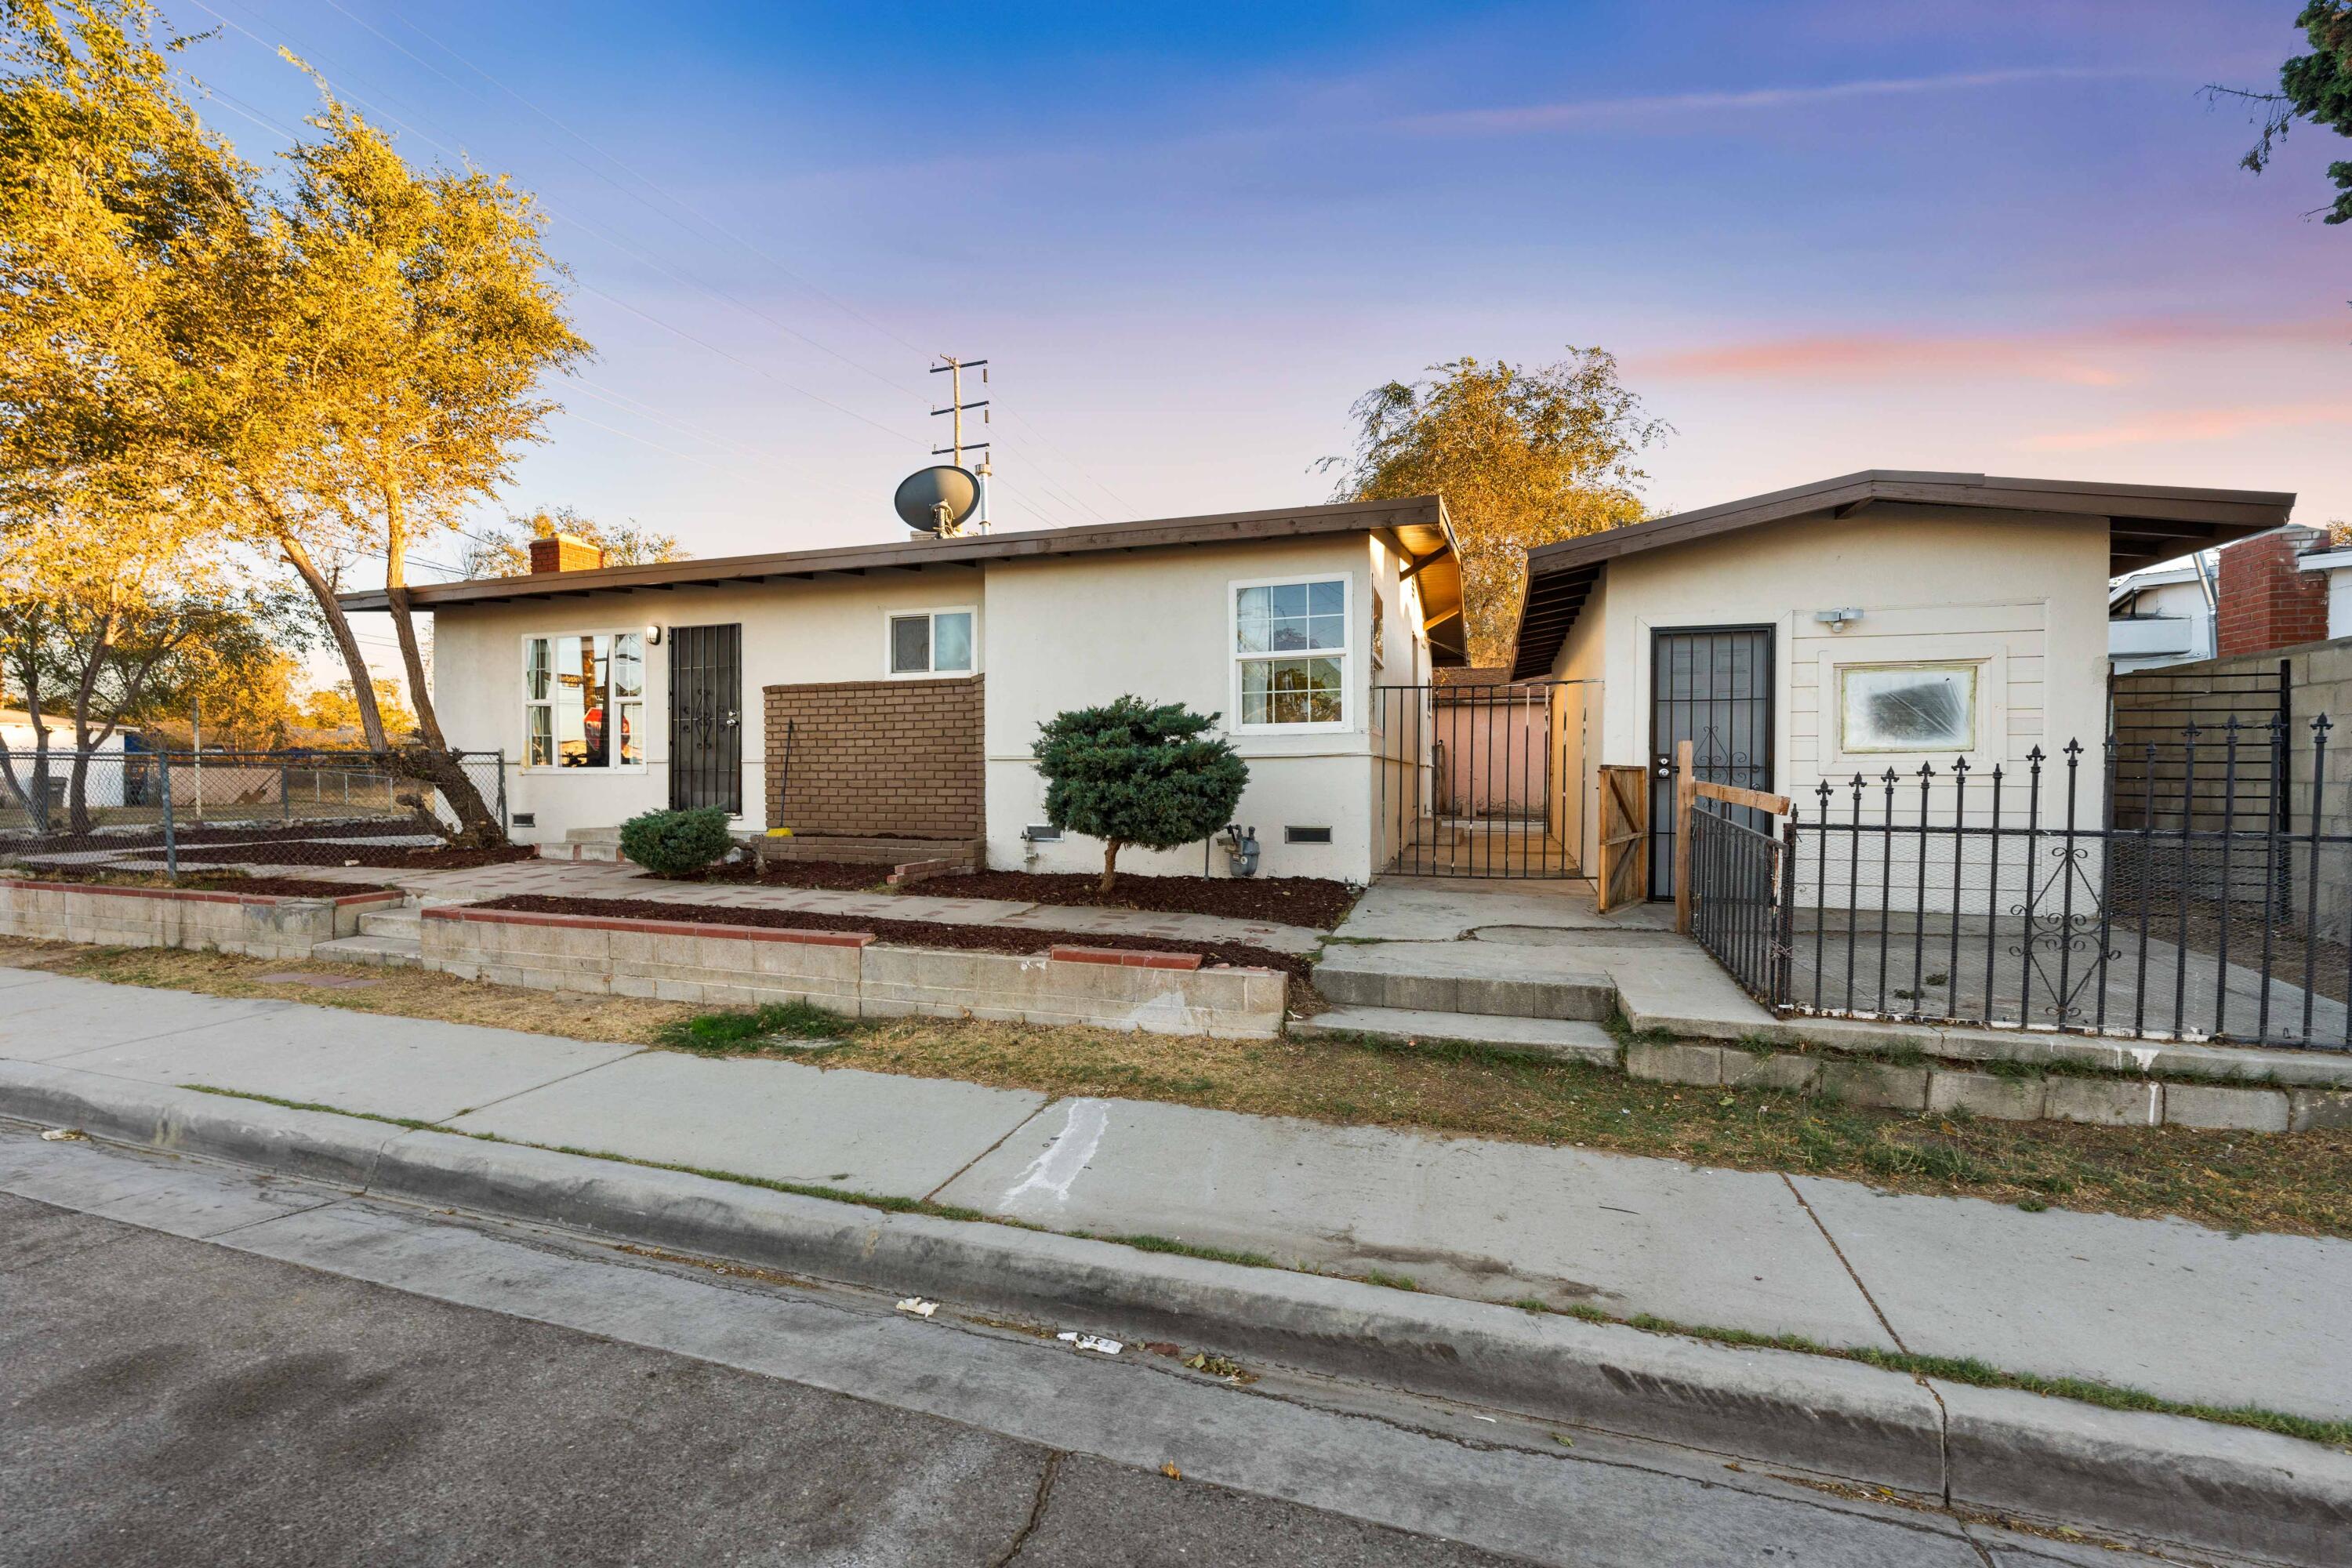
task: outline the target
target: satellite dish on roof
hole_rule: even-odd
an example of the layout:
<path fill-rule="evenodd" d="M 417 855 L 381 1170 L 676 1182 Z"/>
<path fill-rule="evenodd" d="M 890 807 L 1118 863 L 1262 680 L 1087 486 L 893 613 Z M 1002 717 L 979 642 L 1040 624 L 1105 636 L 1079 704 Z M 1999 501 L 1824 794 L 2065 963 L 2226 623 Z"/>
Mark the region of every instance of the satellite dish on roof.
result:
<path fill-rule="evenodd" d="M 898 516 L 913 530 L 950 535 L 977 508 L 981 492 L 978 478 L 969 470 L 954 465 L 939 465 L 918 470 L 901 481 L 893 499 Z"/>

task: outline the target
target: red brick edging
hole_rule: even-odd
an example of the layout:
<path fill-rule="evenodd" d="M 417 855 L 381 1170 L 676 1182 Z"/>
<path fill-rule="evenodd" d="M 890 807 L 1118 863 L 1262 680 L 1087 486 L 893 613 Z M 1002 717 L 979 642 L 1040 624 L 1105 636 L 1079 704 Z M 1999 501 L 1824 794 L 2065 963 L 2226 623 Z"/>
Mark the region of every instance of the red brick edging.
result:
<path fill-rule="evenodd" d="M 727 939 L 792 942 L 812 945 L 863 948 L 877 940 L 871 933 L 812 931 L 712 922 L 672 921 L 611 917 L 571 915 L 442 906 L 423 909 L 422 919 L 627 931 L 635 933 L 719 937 Z"/>
<path fill-rule="evenodd" d="M 1049 949 L 1048 957 L 1055 961 L 1097 963 L 1170 970 L 1196 971 L 1202 967 L 1203 956 L 1198 953 L 1112 949 L 1068 945 L 1056 945 Z"/>
<path fill-rule="evenodd" d="M 331 902 L 339 907 L 352 904 L 404 900 L 406 894 L 396 889 L 337 896 L 331 900 L 320 895 L 284 894 L 241 894 L 236 892 L 6 878 L 5 886 L 37 889 L 190 901 L 269 905 L 289 902 Z"/>

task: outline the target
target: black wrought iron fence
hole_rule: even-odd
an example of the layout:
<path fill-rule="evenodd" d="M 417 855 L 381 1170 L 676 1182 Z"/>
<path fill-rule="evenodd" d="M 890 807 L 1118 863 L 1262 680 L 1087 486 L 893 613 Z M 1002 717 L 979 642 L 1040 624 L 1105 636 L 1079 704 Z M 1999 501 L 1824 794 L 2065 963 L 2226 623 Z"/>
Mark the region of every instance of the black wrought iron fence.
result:
<path fill-rule="evenodd" d="M 1591 708 L 1597 697 L 1597 682 L 1536 681 L 1496 685 L 1375 685 L 1368 721 L 1381 869 L 1401 875 L 1477 878 L 1573 878 L 1583 874 L 1579 857 L 1592 806 L 1593 780 L 1586 765 Z"/>
<path fill-rule="evenodd" d="M 1691 911 L 1691 933 L 1752 995 L 1775 1005 L 1787 994 L 1790 952 L 1781 921 L 1793 860 L 1781 838 L 1737 818 L 1760 813 L 1698 799 L 1688 813 L 1688 866 L 1695 891 Z"/>
<path fill-rule="evenodd" d="M 1821 785 L 1789 822 L 1777 922 L 1785 956 L 1776 986 L 1757 993 L 1784 1011 L 2344 1049 L 2352 1047 L 2352 836 L 2347 780 L 2330 777 L 2329 721 L 2323 715 L 2306 725 L 2230 720 L 2211 731 L 2191 725 L 2172 738 L 2032 752 L 2021 765 L 1974 770 L 1964 762 Z M 1729 872 L 1695 860 L 1697 904 L 1725 903 L 1716 921 L 1751 923 L 1752 871 L 1735 855 Z"/>
<path fill-rule="evenodd" d="M 162 752 L 112 748 L 100 751 L 0 752 L 0 860 L 35 867 L 99 866 L 176 872 L 197 866 L 390 866 L 445 842 L 433 825 L 455 826 L 460 816 L 440 790 L 400 771 L 375 752 L 323 751 Z M 501 827 L 507 819 L 502 752 L 464 752 L 454 756 Z"/>

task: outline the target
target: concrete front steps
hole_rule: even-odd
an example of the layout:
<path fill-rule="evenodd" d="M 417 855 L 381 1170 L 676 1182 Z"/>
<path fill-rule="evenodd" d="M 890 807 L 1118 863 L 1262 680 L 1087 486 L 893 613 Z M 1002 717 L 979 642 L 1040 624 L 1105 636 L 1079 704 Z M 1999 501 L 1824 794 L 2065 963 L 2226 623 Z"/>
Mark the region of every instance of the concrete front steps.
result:
<path fill-rule="evenodd" d="M 1337 1008 L 1289 1024 L 1289 1033 L 1301 1036 L 1366 1036 L 1402 1041 L 1456 1040 L 1485 1044 L 1609 1067 L 1617 1064 L 1617 1046 L 1605 1028 L 1594 1022 L 1369 1006 Z"/>
<path fill-rule="evenodd" d="M 1462 1040 L 1543 1052 L 1567 1058 L 1614 1064 L 1616 1045 L 1601 1025 L 1619 1005 L 1616 986 L 1606 975 L 1547 966 L 1529 949 L 1475 942 L 1331 943 L 1311 973 L 1316 990 L 1337 1007 L 1293 1025 L 1295 1032 L 1365 1035 L 1401 1040 Z"/>
<path fill-rule="evenodd" d="M 620 828 L 616 826 L 577 828 L 567 830 L 563 842 L 541 842 L 537 847 L 540 858 L 571 861 L 618 862 L 625 858 L 620 851 Z"/>
<path fill-rule="evenodd" d="M 386 967 L 415 967 L 421 962 L 420 914 L 417 909 L 406 907 L 365 912 L 360 917 L 360 934 L 313 945 L 311 956 L 336 962 L 364 963 Z"/>

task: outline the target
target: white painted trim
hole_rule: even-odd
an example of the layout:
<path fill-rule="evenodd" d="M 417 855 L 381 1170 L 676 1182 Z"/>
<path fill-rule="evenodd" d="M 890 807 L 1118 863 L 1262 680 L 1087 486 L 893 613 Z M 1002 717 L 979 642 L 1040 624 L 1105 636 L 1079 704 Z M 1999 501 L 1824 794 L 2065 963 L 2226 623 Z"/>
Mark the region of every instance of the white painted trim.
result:
<path fill-rule="evenodd" d="M 982 644 L 981 606 L 977 604 L 886 608 L 883 612 L 883 678 L 895 680 L 957 679 L 970 678 L 982 673 Z M 971 663 L 969 668 L 944 671 L 929 668 L 918 671 L 897 671 L 892 668 L 895 651 L 891 634 L 895 621 L 923 616 L 927 621 L 926 663 L 934 658 L 937 633 L 929 622 L 940 615 L 968 614 L 971 619 Z"/>
<path fill-rule="evenodd" d="M 1354 574 L 1345 569 L 1265 578 L 1229 580 L 1225 585 L 1227 617 L 1225 656 L 1229 668 L 1229 702 L 1225 728 L 1231 734 L 1245 736 L 1281 736 L 1349 732 L 1355 729 L 1358 716 Z M 1238 648 L 1238 596 L 1243 590 L 1321 584 L 1337 581 L 1342 587 L 1345 641 L 1339 649 L 1287 650 L 1259 655 L 1242 653 Z M 1242 722 L 1242 668 L 1244 664 L 1313 658 L 1336 658 L 1341 666 L 1341 718 L 1337 721 L 1249 724 Z"/>
<path fill-rule="evenodd" d="M 577 627 L 553 631 L 528 631 L 518 634 L 516 677 L 520 685 L 527 681 L 529 645 L 535 640 L 553 641 L 562 637 L 638 636 L 644 673 L 638 696 L 626 700 L 637 703 L 642 713 L 655 706 L 652 693 L 653 646 L 666 646 L 667 628 L 664 628 L 665 643 L 649 646 L 645 639 L 649 623 L 636 622 L 622 626 Z M 528 714 L 531 707 L 544 705 L 552 712 L 552 697 L 541 702 L 530 699 L 527 693 L 517 704 L 523 721 L 517 754 L 517 773 L 581 778 L 647 773 L 651 763 L 645 759 L 634 763 L 609 763 L 603 768 L 569 768 L 555 764 L 532 764 L 528 762 L 530 735 Z M 641 760 L 649 757 L 650 732 L 640 736 L 638 749 Z M 551 645 L 551 677 L 555 668 Z"/>

